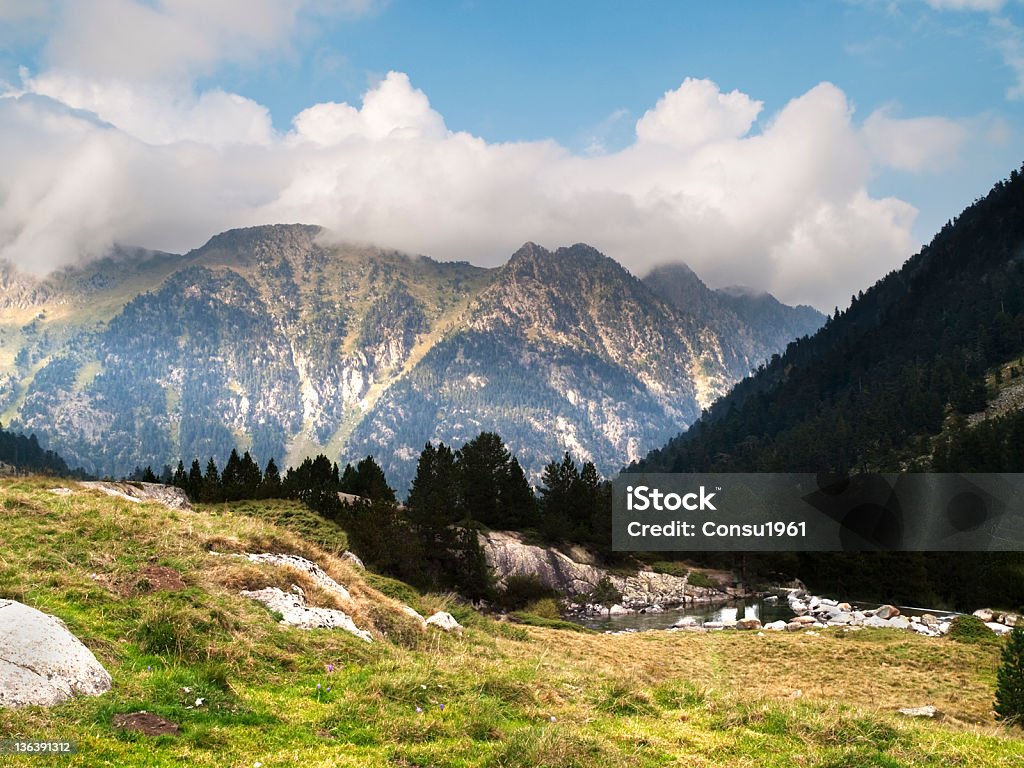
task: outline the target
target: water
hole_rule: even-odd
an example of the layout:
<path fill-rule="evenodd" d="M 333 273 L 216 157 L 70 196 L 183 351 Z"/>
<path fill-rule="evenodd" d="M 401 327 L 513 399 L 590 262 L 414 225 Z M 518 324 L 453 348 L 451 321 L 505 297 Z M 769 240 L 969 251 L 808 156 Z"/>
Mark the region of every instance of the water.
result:
<path fill-rule="evenodd" d="M 642 631 L 668 629 L 685 616 L 695 617 L 699 622 L 735 620 L 745 618 L 757 618 L 764 624 L 780 620 L 789 621 L 795 615 L 783 598 L 776 601 L 766 601 L 762 599 L 748 599 L 722 603 L 695 605 L 670 609 L 660 613 L 630 613 L 622 615 L 578 617 L 571 620 L 588 627 L 601 631 Z M 947 611 L 914 607 L 898 606 L 902 615 L 909 617 L 929 613 L 941 617 L 954 615 Z M 878 603 L 852 604 L 855 610 L 869 611 L 879 607 Z"/>

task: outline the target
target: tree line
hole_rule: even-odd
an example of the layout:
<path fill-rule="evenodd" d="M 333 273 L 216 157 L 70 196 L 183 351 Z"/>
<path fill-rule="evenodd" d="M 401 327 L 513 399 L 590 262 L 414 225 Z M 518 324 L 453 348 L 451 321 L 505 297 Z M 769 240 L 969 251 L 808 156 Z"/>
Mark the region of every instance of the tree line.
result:
<path fill-rule="evenodd" d="M 400 504 L 381 467 L 371 455 L 343 468 L 322 454 L 304 459 L 298 467 L 289 467 L 283 475 L 272 457 L 262 469 L 249 452 L 232 451 L 222 470 L 211 456 L 204 467 L 195 458 L 187 469 L 183 459 L 174 470 L 166 465 L 159 476 L 149 467 L 133 472 L 130 478 L 180 487 L 193 501 L 216 503 L 255 499 L 294 499 L 345 528 L 351 548 L 372 568 L 425 589 L 456 589 L 474 600 L 493 596 L 493 585 L 477 535 L 478 530 L 496 529 L 523 532 L 530 540 L 551 544 L 565 542 L 589 544 L 611 561 L 611 483 L 602 479 L 591 461 L 578 464 L 568 452 L 545 467 L 540 487 L 535 492 L 519 462 L 496 433 L 484 431 L 457 449 L 440 442 L 426 444 L 421 452 L 407 502 Z"/>

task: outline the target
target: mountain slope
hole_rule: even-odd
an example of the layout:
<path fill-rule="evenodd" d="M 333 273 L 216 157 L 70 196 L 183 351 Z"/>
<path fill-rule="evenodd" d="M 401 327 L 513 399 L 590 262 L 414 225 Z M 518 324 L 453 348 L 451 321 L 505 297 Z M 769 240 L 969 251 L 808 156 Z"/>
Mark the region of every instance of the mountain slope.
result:
<path fill-rule="evenodd" d="M 212 455 L 221 461 L 233 447 L 292 464 L 319 450 L 344 462 L 375 454 L 403 492 L 425 440 L 461 443 L 486 428 L 502 434 L 536 478 L 544 464 L 566 450 L 595 461 L 606 474 L 665 440 L 777 348 L 764 345 L 735 312 L 715 304 L 704 311 L 675 308 L 609 258 L 582 244 L 552 253 L 528 243 L 501 268 L 485 269 L 360 246 L 326 244 L 318 227 L 279 225 L 229 231 L 186 255 L 122 251 L 100 262 L 35 280 L 7 269 L 0 277 L 8 288 L 0 317 L 0 418 L 32 431 L 72 462 L 100 475 Z"/>

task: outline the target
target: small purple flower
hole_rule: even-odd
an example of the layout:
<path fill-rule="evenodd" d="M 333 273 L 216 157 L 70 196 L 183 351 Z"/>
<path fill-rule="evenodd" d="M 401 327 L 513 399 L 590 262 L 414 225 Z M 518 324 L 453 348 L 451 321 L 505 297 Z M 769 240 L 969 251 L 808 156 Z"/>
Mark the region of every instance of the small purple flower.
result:
<path fill-rule="evenodd" d="M 319 683 L 317 683 L 316 687 L 318 691 L 319 690 L 321 689 L 321 684 Z"/>
<path fill-rule="evenodd" d="M 416 706 L 416 712 L 418 713 L 422 713 L 423 711 L 423 710 L 420 706 Z"/>
<path fill-rule="evenodd" d="M 443 711 L 445 707 L 444 703 L 440 704 L 440 710 Z"/>
<path fill-rule="evenodd" d="M 326 692 L 330 692 L 331 691 L 331 687 L 329 685 L 326 690 L 328 691 Z"/>
<path fill-rule="evenodd" d="M 329 663 L 327 665 L 327 673 L 330 674 L 332 673 L 334 669 L 333 664 Z"/>
<path fill-rule="evenodd" d="M 152 666 L 150 665 L 147 666 L 147 671 L 152 671 Z"/>

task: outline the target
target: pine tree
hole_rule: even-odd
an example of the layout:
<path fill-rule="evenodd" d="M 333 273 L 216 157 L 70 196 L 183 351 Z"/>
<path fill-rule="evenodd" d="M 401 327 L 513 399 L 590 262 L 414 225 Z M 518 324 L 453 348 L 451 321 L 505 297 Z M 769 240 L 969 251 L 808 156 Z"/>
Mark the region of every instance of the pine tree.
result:
<path fill-rule="evenodd" d="M 174 486 L 182 489 L 187 492 L 188 488 L 188 480 L 183 461 L 179 460 L 177 467 L 173 475 L 172 482 Z"/>
<path fill-rule="evenodd" d="M 199 499 L 202 491 L 203 483 L 203 477 L 198 458 L 194 459 L 189 470 L 187 484 L 187 492 L 190 498 L 194 501 Z"/>
<path fill-rule="evenodd" d="M 998 719 L 1024 727 L 1024 624 L 1019 623 L 1012 631 L 1002 652 L 1002 661 L 997 673 L 997 682 L 994 708 Z"/>
<path fill-rule="evenodd" d="M 280 496 L 282 491 L 282 482 L 279 470 L 273 457 L 271 457 L 268 462 L 264 472 L 259 494 L 263 498 L 276 498 Z"/>
<path fill-rule="evenodd" d="M 221 478 L 215 461 L 212 456 L 208 462 L 205 473 L 203 477 L 200 495 L 201 500 L 209 502 L 216 502 L 223 501 L 223 488 L 221 482 Z"/>

